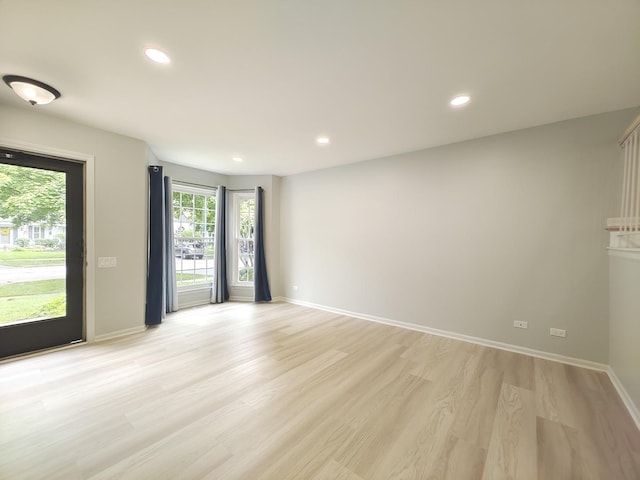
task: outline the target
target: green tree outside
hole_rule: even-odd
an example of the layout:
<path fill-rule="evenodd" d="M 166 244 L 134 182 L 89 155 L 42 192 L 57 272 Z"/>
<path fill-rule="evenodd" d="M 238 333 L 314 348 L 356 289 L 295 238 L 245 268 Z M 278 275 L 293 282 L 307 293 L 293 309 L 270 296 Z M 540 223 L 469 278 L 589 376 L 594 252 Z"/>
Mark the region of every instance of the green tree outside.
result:
<path fill-rule="evenodd" d="M 173 207 L 174 223 L 179 227 L 183 227 L 181 237 L 190 238 L 197 238 L 212 237 L 215 229 L 215 211 L 216 201 L 215 197 L 206 195 L 181 192 L 174 192 L 172 201 Z"/>
<path fill-rule="evenodd" d="M 65 212 L 66 204 L 64 192 L 66 191 L 66 178 L 65 173 L 19 166 L 0 164 L 0 218 L 6 218 L 11 220 L 15 228 L 29 224 L 35 224 L 51 226 L 65 222 Z"/>

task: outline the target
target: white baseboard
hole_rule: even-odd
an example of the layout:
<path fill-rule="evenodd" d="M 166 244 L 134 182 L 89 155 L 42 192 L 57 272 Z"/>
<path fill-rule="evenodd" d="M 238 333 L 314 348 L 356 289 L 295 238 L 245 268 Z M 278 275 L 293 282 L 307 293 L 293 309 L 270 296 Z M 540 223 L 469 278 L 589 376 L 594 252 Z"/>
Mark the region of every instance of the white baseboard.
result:
<path fill-rule="evenodd" d="M 619 378 L 616 374 L 612 367 L 608 366 L 607 373 L 611 381 L 618 393 L 634 421 L 638 429 L 640 430 L 640 411 L 633 401 L 631 397 L 624 386 Z"/>
<path fill-rule="evenodd" d="M 458 333 L 390 319 L 345 310 L 288 298 L 283 298 L 283 301 L 290 303 L 366 320 L 412 330 L 481 345 L 558 362 L 604 372 L 608 372 L 609 366 L 605 364 L 543 351 L 528 348 L 487 339 Z"/>
<path fill-rule="evenodd" d="M 109 333 L 108 334 L 98 335 L 95 337 L 94 342 L 100 342 L 116 338 L 134 334 L 144 332 L 148 328 L 144 325 L 134 327 Z"/>

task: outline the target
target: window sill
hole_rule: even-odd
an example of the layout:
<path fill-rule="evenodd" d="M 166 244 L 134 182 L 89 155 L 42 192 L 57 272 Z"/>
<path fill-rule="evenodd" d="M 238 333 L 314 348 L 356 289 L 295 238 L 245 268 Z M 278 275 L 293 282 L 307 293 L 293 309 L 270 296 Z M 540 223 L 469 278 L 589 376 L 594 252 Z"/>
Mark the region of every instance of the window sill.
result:
<path fill-rule="evenodd" d="M 177 289 L 178 293 L 185 292 L 190 292 L 207 290 L 210 291 L 212 287 L 211 284 L 204 284 L 202 285 L 181 286 L 177 287 Z"/>

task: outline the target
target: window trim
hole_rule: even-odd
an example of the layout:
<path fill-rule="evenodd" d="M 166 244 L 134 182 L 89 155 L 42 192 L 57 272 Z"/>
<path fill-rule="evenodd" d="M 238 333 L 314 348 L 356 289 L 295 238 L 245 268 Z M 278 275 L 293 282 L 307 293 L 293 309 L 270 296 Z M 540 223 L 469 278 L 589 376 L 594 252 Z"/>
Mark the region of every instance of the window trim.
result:
<path fill-rule="evenodd" d="M 216 196 L 217 188 L 215 187 L 202 186 L 184 183 L 177 180 L 172 180 L 172 188 L 173 192 L 179 191 L 180 192 L 194 194 Z"/>
<path fill-rule="evenodd" d="M 239 260 L 238 243 L 240 224 L 240 204 L 243 200 L 250 199 L 255 200 L 255 193 L 251 191 L 252 192 L 232 192 L 232 215 L 230 232 L 231 234 L 231 242 L 232 246 L 231 251 L 232 260 L 231 264 L 232 268 L 231 286 L 235 288 L 254 289 L 254 281 L 241 282 L 238 275 L 239 269 Z M 255 206 L 254 208 L 254 229 L 255 227 Z"/>
<path fill-rule="evenodd" d="M 217 187 L 202 186 L 185 183 L 172 179 L 172 194 L 177 192 L 198 195 L 203 195 L 217 198 Z M 178 296 L 182 292 L 191 292 L 201 290 L 211 290 L 212 286 L 211 283 L 199 283 L 201 284 L 185 285 L 178 285 L 177 288 Z M 174 249 L 175 247 L 175 232 L 174 234 Z M 179 272 L 176 268 L 176 274 Z M 215 258 L 214 260 L 214 266 L 215 264 Z"/>

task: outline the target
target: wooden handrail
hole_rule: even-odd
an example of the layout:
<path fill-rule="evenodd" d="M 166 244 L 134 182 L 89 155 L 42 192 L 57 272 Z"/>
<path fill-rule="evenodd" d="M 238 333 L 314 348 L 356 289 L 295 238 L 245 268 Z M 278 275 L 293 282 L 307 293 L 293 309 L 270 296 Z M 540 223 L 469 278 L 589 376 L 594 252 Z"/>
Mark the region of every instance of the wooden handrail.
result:
<path fill-rule="evenodd" d="M 618 141 L 618 143 L 622 146 L 626 140 L 640 124 L 640 116 L 639 114 L 626 130 L 623 135 L 622 135 Z"/>

